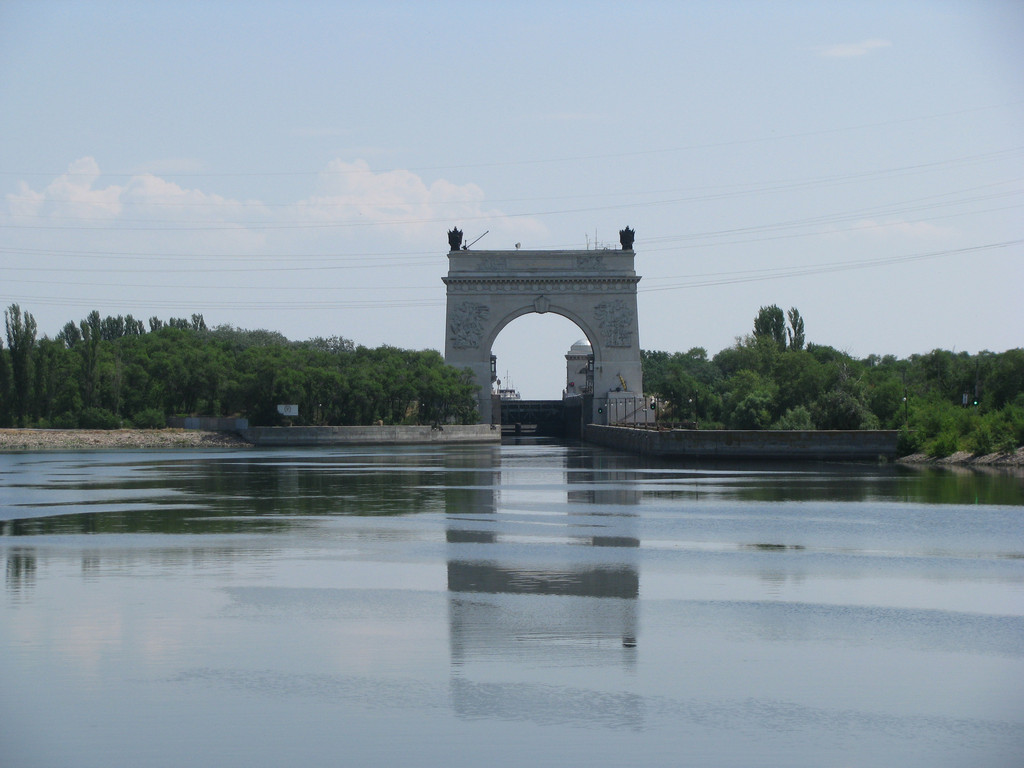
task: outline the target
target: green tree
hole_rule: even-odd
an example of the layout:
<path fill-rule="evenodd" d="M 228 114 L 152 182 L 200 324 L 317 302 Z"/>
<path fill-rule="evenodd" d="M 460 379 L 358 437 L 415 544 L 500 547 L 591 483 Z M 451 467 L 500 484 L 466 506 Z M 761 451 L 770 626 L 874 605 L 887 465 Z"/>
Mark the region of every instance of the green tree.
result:
<path fill-rule="evenodd" d="M 102 323 L 99 313 L 94 310 L 79 324 L 82 341 L 77 347 L 80 351 L 82 363 L 81 398 L 86 408 L 96 405 L 99 380 L 99 352 L 102 339 Z"/>
<path fill-rule="evenodd" d="M 336 354 L 349 353 L 355 351 L 355 346 L 354 342 L 348 339 L 336 335 L 327 338 L 319 337 L 315 337 L 306 341 L 299 342 L 298 346 L 332 354 Z"/>
<path fill-rule="evenodd" d="M 664 384 L 667 374 L 668 365 L 671 357 L 667 351 L 657 351 L 641 350 L 642 375 L 645 389 L 648 394 L 657 394 L 664 395 Z"/>
<path fill-rule="evenodd" d="M 778 390 L 776 409 L 779 413 L 797 407 L 809 407 L 824 389 L 828 378 L 828 370 L 805 350 L 790 349 L 777 356 L 771 372 L 771 377 Z"/>
<path fill-rule="evenodd" d="M 12 380 L 12 410 L 15 420 L 19 426 L 24 426 L 30 414 L 31 408 L 31 393 L 33 353 L 36 342 L 36 322 L 30 313 L 22 313 L 18 304 L 12 304 L 5 312 L 5 322 L 7 342 L 10 353 Z"/>
<path fill-rule="evenodd" d="M 787 410 L 772 427 L 776 429 L 787 430 L 810 430 L 814 429 L 814 424 L 811 412 L 807 407 L 800 405 Z"/>
<path fill-rule="evenodd" d="M 62 342 L 69 349 L 74 348 L 82 339 L 81 331 L 78 326 L 74 322 L 68 321 L 56 338 Z"/>
<path fill-rule="evenodd" d="M 805 338 L 804 321 L 799 312 L 794 306 L 787 313 L 789 324 L 789 328 L 787 329 L 789 344 L 789 348 L 793 350 L 802 350 L 805 343 Z"/>
<path fill-rule="evenodd" d="M 985 382 L 984 391 L 985 402 L 992 408 L 999 409 L 1006 405 L 1023 399 L 1024 393 L 1024 349 L 1011 349 L 997 356 L 992 362 L 989 380 Z"/>
<path fill-rule="evenodd" d="M 728 380 L 726 384 L 728 388 L 723 402 L 723 419 L 728 427 L 739 429 L 767 429 L 777 417 L 776 408 L 778 389 L 773 381 L 752 370 L 747 369 L 739 372 Z"/>
<path fill-rule="evenodd" d="M 786 335 L 785 316 L 781 308 L 774 304 L 769 306 L 762 306 L 754 322 L 754 338 L 764 338 L 772 340 L 778 348 L 784 349 L 786 345 Z"/>
<path fill-rule="evenodd" d="M 706 348 L 694 347 L 683 353 L 652 352 L 642 356 L 644 382 L 646 393 L 660 398 L 666 407 L 666 419 L 671 420 L 708 422 L 718 420 L 722 397 L 716 390 L 722 379 L 722 373 L 716 362 L 708 359 Z"/>
<path fill-rule="evenodd" d="M 45 337 L 38 341 L 34 357 L 33 415 L 39 422 L 41 426 L 55 426 L 56 420 L 62 420 L 65 414 L 78 412 L 81 408 L 77 384 L 79 375 L 76 354 L 66 348 L 64 341 Z"/>
<path fill-rule="evenodd" d="M 877 426 L 877 420 L 870 411 L 863 399 L 853 388 L 840 388 L 830 390 L 820 395 L 812 407 L 812 415 L 817 429 L 836 430 L 855 430 L 865 428 L 873 428 Z"/>
<path fill-rule="evenodd" d="M 114 317 L 108 316 L 101 321 L 101 336 L 104 341 L 112 341 L 120 338 L 125 335 L 125 319 L 121 316 Z"/>
<path fill-rule="evenodd" d="M 9 355 L 4 346 L 2 338 L 0 338 L 0 426 L 10 426 L 13 420 L 11 383 Z"/>
<path fill-rule="evenodd" d="M 761 358 L 756 349 L 753 337 L 748 336 L 743 339 L 738 339 L 733 346 L 722 349 L 711 359 L 720 372 L 723 380 L 727 380 L 742 370 L 752 370 L 757 371 L 761 366 Z M 774 344 L 769 340 L 766 345 L 774 348 Z"/>

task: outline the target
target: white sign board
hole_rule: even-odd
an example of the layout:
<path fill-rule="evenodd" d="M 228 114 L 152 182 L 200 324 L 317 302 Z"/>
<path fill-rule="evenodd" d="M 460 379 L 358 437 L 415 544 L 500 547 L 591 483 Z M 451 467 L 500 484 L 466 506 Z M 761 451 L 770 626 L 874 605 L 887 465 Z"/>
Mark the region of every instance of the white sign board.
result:
<path fill-rule="evenodd" d="M 279 404 L 277 407 L 277 411 L 280 415 L 287 416 L 298 416 L 298 404 Z"/>

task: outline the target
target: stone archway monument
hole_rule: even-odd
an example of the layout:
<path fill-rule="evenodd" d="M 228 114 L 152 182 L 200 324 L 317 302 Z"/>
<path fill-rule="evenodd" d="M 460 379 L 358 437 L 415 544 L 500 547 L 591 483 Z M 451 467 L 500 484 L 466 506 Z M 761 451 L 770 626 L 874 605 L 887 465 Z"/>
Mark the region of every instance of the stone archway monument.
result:
<path fill-rule="evenodd" d="M 481 423 L 496 423 L 501 417 L 492 398 L 491 348 L 498 335 L 513 320 L 525 314 L 551 312 L 565 317 L 580 327 L 590 341 L 594 359 L 593 406 L 589 421 L 599 424 L 647 422 L 647 412 L 643 407 L 643 388 L 637 312 L 637 284 L 640 279 L 634 270 L 633 231 L 628 227 L 620 232 L 621 249 L 529 251 L 524 250 L 490 251 L 461 248 L 462 234 L 457 228 L 449 232 L 449 273 L 443 280 L 447 287 L 445 362 L 453 366 L 471 369 L 478 387 L 478 406 Z"/>

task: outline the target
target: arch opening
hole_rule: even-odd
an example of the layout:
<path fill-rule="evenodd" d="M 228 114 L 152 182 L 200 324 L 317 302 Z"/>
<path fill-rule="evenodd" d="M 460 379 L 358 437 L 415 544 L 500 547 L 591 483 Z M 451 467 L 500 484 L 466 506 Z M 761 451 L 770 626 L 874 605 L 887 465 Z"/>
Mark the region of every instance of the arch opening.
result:
<path fill-rule="evenodd" d="M 513 319 L 499 330 L 490 350 L 496 361 L 496 374 L 504 389 L 513 389 L 525 400 L 554 400 L 562 398 L 570 384 L 579 385 L 575 378 L 571 378 L 566 356 L 582 340 L 592 350 L 592 344 L 583 329 L 564 316 L 549 312 L 542 315 L 537 313 L 525 313 Z"/>

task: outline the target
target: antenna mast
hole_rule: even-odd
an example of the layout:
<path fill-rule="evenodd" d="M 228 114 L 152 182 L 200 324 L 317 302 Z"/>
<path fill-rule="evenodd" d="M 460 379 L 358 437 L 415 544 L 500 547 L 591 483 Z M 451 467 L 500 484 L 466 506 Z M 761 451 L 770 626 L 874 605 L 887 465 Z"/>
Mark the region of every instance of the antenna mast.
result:
<path fill-rule="evenodd" d="M 484 233 L 467 245 L 463 246 L 463 250 L 467 250 L 473 245 L 480 240 L 487 234 L 490 232 L 487 229 Z"/>

